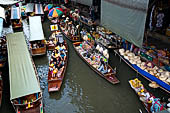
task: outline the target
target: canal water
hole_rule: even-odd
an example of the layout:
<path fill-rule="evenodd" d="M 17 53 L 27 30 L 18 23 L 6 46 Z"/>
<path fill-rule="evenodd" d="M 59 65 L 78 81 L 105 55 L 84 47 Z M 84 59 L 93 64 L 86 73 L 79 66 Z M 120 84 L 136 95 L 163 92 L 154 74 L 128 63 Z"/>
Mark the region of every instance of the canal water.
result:
<path fill-rule="evenodd" d="M 138 77 L 145 85 L 147 89 L 158 96 L 163 96 L 168 94 L 161 90 L 152 89 L 148 87 L 148 81 L 135 73 L 131 68 L 122 61 L 120 61 L 119 57 L 115 55 L 113 51 L 110 51 L 110 60 L 109 62 L 112 67 L 117 67 L 117 77 L 120 81 L 120 84 L 113 85 L 108 82 L 93 71 L 76 53 L 72 45 L 72 43 L 66 40 L 68 44 L 69 48 L 69 59 L 67 69 L 63 83 L 61 88 L 59 92 L 49 93 L 48 90 L 47 76 L 48 70 L 48 66 L 51 52 L 47 52 L 45 56 L 32 57 L 36 65 L 39 76 L 41 88 L 42 88 L 43 94 L 44 112 L 47 113 L 140 113 L 138 109 L 141 109 L 143 113 L 147 113 L 144 108 L 138 97 L 128 83 L 128 80 Z M 9 86 L 8 67 L 3 69 L 4 74 L 3 78 L 5 82 L 4 87 L 2 106 L 0 109 L 0 113 L 15 113 L 11 104 L 9 100 L 10 96 L 9 90 Z M 45 35 L 47 38 L 50 34 L 49 29 L 49 22 L 45 22 L 43 25 Z M 31 80 L 30 83 L 31 85 Z"/>

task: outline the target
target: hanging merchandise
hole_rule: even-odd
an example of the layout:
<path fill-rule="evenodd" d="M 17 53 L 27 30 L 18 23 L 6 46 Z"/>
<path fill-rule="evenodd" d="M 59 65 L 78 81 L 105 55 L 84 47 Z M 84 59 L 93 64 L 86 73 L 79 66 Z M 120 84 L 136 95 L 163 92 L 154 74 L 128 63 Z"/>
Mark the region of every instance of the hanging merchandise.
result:
<path fill-rule="evenodd" d="M 162 28 L 163 24 L 163 19 L 165 15 L 163 14 L 165 13 L 160 12 L 159 14 L 158 12 L 157 19 L 156 27 L 158 28 Z"/>
<path fill-rule="evenodd" d="M 150 20 L 149 27 L 151 31 L 153 28 L 153 24 L 152 26 L 153 22 L 152 23 L 153 19 L 153 14 L 155 7 L 155 5 L 154 5 L 151 12 Z"/>

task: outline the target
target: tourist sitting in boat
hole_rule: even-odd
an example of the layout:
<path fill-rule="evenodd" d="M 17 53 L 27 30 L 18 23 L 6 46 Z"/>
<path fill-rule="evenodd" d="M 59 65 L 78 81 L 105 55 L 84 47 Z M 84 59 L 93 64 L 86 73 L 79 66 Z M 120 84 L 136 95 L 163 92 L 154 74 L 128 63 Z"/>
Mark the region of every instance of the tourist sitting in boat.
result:
<path fill-rule="evenodd" d="M 103 57 L 100 62 L 100 68 L 99 66 L 98 71 L 102 72 L 103 74 L 107 73 L 107 67 L 105 63 Z"/>
<path fill-rule="evenodd" d="M 60 55 L 63 61 L 64 59 L 64 62 L 66 58 L 66 54 L 64 50 L 63 49 L 60 53 Z"/>

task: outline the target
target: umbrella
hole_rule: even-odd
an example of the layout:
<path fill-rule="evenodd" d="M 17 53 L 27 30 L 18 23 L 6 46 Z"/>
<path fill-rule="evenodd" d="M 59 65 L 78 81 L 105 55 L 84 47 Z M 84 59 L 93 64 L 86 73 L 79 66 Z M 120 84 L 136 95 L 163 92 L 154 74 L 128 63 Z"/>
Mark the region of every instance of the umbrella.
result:
<path fill-rule="evenodd" d="M 62 15 L 63 13 L 64 12 L 60 10 L 62 10 L 62 8 L 56 9 L 58 8 L 52 8 L 49 12 L 48 16 L 51 17 L 58 17 Z"/>
<path fill-rule="evenodd" d="M 53 6 L 53 4 L 49 4 L 45 6 L 44 11 L 46 11 L 50 10 Z"/>
<path fill-rule="evenodd" d="M 63 12 L 63 9 L 59 7 L 56 7 L 54 8 Z"/>

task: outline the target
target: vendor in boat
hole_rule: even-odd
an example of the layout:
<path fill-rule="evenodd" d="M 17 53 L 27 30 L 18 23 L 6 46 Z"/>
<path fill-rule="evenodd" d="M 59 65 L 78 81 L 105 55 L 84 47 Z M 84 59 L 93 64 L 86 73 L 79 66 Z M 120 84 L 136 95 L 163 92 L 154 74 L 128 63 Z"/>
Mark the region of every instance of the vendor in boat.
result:
<path fill-rule="evenodd" d="M 98 71 L 102 72 L 103 74 L 107 73 L 107 66 L 105 60 L 104 62 L 104 58 L 101 58 L 100 61 L 100 68 L 99 66 Z"/>

